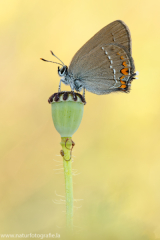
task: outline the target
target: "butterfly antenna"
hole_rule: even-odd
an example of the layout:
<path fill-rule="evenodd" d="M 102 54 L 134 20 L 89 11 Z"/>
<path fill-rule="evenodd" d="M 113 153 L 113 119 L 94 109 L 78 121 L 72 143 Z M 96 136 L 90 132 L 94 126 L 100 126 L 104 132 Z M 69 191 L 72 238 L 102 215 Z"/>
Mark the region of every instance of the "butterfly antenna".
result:
<path fill-rule="evenodd" d="M 60 63 L 55 62 L 46 60 L 42 58 L 39 58 L 42 60 L 48 62 L 50 62 L 58 64 L 62 66 L 65 66 Z"/>
<path fill-rule="evenodd" d="M 56 58 L 62 62 L 63 66 L 65 65 L 55 54 L 51 51 L 50 51 L 52 55 L 56 57 Z"/>

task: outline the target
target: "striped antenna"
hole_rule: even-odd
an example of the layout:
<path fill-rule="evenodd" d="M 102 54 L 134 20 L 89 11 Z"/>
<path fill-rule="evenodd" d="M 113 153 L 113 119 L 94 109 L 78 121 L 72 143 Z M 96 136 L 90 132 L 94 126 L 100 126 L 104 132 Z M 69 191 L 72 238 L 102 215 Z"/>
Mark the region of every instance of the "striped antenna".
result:
<path fill-rule="evenodd" d="M 60 63 L 55 62 L 46 60 L 42 58 L 39 58 L 42 60 L 48 62 L 50 62 L 58 64 L 62 66 L 65 66 Z"/>
<path fill-rule="evenodd" d="M 60 60 L 64 67 L 65 64 L 53 53 L 50 49 L 51 54 L 59 60 Z"/>

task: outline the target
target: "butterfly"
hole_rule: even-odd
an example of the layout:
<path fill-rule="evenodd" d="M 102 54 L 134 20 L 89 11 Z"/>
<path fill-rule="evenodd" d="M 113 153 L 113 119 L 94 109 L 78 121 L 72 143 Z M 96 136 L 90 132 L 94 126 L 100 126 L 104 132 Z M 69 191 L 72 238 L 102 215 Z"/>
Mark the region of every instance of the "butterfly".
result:
<path fill-rule="evenodd" d="M 77 90 L 75 91 L 80 92 L 83 88 L 83 97 L 85 94 L 85 90 L 99 95 L 111 93 L 117 91 L 125 92 L 129 92 L 132 80 L 135 79 L 135 68 L 133 58 L 132 59 L 131 38 L 130 31 L 124 22 L 120 20 L 116 20 L 103 28 L 98 32 L 80 48 L 71 61 L 71 62 L 68 68 L 51 50 L 51 54 L 57 58 L 61 63 L 53 62 L 63 66 L 58 68 L 58 73 L 61 78 L 60 81 L 58 91 L 61 91 L 61 82 L 67 85 L 70 85 L 72 91 Z M 52 62 L 42 58 L 40 59 L 44 61 Z"/>

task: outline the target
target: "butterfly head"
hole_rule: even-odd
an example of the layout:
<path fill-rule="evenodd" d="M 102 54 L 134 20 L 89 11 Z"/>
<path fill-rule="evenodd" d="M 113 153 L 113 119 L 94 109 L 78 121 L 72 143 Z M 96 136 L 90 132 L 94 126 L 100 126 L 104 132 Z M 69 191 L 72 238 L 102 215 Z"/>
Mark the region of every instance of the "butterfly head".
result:
<path fill-rule="evenodd" d="M 61 80 L 64 84 L 69 85 L 68 76 L 67 78 L 68 74 L 68 67 L 65 65 L 63 65 L 62 68 L 59 68 L 58 66 L 58 73 L 61 78 Z"/>

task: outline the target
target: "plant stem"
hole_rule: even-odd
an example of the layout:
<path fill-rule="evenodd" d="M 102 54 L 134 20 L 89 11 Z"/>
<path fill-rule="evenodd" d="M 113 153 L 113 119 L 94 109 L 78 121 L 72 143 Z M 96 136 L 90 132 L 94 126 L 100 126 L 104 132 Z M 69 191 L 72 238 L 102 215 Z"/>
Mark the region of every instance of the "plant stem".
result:
<path fill-rule="evenodd" d="M 73 191 L 72 174 L 72 166 L 71 155 L 72 143 L 71 137 L 62 137 L 61 140 L 61 144 L 64 155 L 63 158 L 64 173 L 65 179 L 65 183 L 66 201 L 66 225 L 69 232 L 72 232 L 73 228 Z"/>

